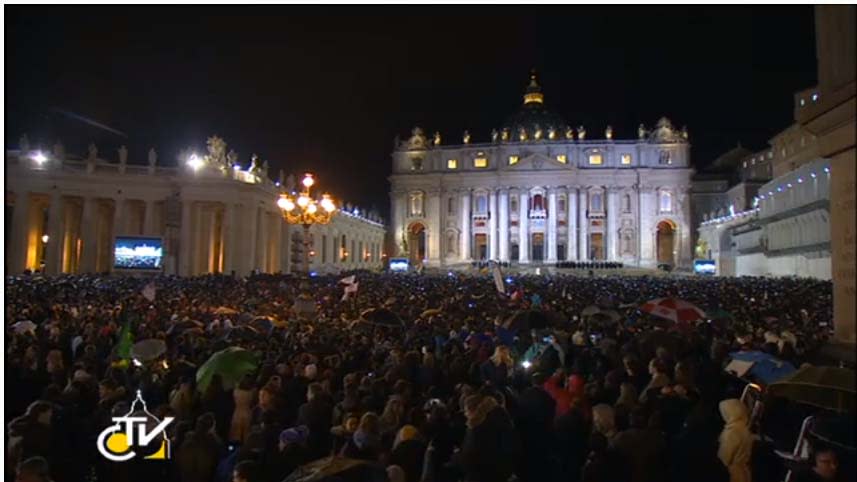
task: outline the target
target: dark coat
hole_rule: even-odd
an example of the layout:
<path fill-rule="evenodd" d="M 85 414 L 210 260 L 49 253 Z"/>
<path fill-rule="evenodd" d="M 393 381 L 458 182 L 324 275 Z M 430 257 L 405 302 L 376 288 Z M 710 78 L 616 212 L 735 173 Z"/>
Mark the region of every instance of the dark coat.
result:
<path fill-rule="evenodd" d="M 465 480 L 472 482 L 504 482 L 514 473 L 521 450 L 520 443 L 511 419 L 504 409 L 496 404 L 493 398 L 488 397 L 484 399 L 477 409 L 477 415 L 469 421 L 469 426 L 457 458 L 459 465 L 465 473 Z"/>
<path fill-rule="evenodd" d="M 308 402 L 302 405 L 299 410 L 297 424 L 309 427 L 309 435 L 307 443 L 310 452 L 313 457 L 321 457 L 327 455 L 330 450 L 332 441 L 330 431 L 332 423 L 333 409 L 333 405 L 327 398 L 319 397 Z"/>
<path fill-rule="evenodd" d="M 218 439 L 210 434 L 199 435 L 191 434 L 178 450 L 177 461 L 182 482 L 210 482 L 214 476 L 223 448 Z"/>
<path fill-rule="evenodd" d="M 390 464 L 400 466 L 405 472 L 407 482 L 420 482 L 426 448 L 426 444 L 420 440 L 413 439 L 402 442 L 394 448 L 390 456 Z"/>
<path fill-rule="evenodd" d="M 666 479 L 666 441 L 662 434 L 654 430 L 632 428 L 616 435 L 612 441 L 613 447 L 621 453 L 630 466 L 631 472 L 631 482 L 654 482 Z"/>

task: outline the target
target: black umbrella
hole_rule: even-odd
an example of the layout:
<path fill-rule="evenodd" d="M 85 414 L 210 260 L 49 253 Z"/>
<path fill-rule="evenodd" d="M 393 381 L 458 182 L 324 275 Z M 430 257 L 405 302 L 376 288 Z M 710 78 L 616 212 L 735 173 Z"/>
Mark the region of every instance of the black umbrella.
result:
<path fill-rule="evenodd" d="M 292 472 L 283 482 L 387 482 L 387 474 L 383 467 L 377 464 L 362 460 L 336 456 L 331 456 L 310 463 L 300 467 Z"/>
<path fill-rule="evenodd" d="M 509 330 L 518 331 L 528 331 L 532 329 L 543 329 L 547 327 L 551 324 L 546 312 L 535 310 L 520 310 L 515 313 L 506 321 L 505 325 Z"/>
<path fill-rule="evenodd" d="M 369 309 L 362 312 L 360 316 L 364 322 L 370 323 L 378 325 L 400 327 L 404 326 L 404 323 L 400 317 L 390 310 L 385 308 L 377 308 L 375 309 Z"/>

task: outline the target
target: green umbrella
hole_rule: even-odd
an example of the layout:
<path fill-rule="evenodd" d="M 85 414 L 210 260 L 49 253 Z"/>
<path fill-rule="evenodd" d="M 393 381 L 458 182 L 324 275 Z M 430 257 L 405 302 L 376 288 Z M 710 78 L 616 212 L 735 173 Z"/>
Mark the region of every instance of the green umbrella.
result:
<path fill-rule="evenodd" d="M 769 385 L 768 392 L 772 395 L 784 397 L 801 403 L 850 414 L 855 414 L 855 373 L 853 369 L 825 366 L 806 366 L 793 373 Z"/>
<path fill-rule="evenodd" d="M 224 388 L 228 389 L 234 387 L 243 376 L 256 370 L 258 363 L 256 355 L 251 352 L 239 347 L 230 347 L 213 354 L 197 371 L 196 377 L 197 387 L 200 391 L 204 392 L 208 386 L 214 374 L 219 374 L 223 380 Z"/>

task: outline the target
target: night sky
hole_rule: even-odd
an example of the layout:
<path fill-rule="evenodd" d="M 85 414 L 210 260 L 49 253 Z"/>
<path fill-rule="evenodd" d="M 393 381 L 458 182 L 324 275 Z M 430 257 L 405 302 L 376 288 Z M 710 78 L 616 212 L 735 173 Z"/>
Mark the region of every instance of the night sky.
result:
<path fill-rule="evenodd" d="M 62 7 L 6 6 L 6 144 L 15 148 L 22 132 L 48 149 L 59 136 L 69 152 L 83 154 L 90 140 L 99 144 L 100 156 L 115 160 L 118 145 L 127 144 L 131 162 L 145 163 L 147 148 L 155 145 L 162 163 L 175 164 L 178 150 L 191 147 L 203 152 L 208 135 L 221 135 L 246 165 L 254 152 L 271 163 L 274 178 L 278 169 L 317 172 L 321 187 L 348 201 L 388 212 L 388 177 L 394 136 L 406 137 L 414 125 L 442 133 L 446 142 L 459 143 L 463 129 L 469 129 L 475 142 L 488 141 L 490 132 L 519 108 L 530 68 L 538 69 L 547 105 L 574 126 L 583 124 L 593 136 L 601 137 L 605 125 L 612 124 L 617 138 L 633 138 L 640 121 L 651 127 L 661 115 L 689 128 L 694 165 L 702 167 L 739 142 L 752 149 L 762 149 L 770 137 L 792 123 L 793 93 L 816 83 L 813 7 L 494 7 Z M 82 116 L 127 134 L 127 139 L 75 120 L 60 111 Z"/>

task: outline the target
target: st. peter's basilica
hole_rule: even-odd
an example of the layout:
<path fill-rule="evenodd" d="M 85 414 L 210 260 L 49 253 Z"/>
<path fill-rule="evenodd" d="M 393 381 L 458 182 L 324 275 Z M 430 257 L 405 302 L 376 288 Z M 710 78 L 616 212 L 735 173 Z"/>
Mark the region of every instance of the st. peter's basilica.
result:
<path fill-rule="evenodd" d="M 476 141 L 466 130 L 456 144 L 443 144 L 440 132 L 428 137 L 421 128 L 414 128 L 409 139 L 398 144 L 392 155 L 391 196 L 391 232 L 399 255 L 410 257 L 412 263 L 435 267 L 490 260 L 526 264 L 551 264 L 564 261 L 618 261 L 630 266 L 653 267 L 662 264 L 685 267 L 691 264 L 690 188 L 693 171 L 690 165 L 687 130 L 674 128 L 668 118 L 661 118 L 651 130 L 640 124 L 636 139 L 615 139 L 610 125 L 595 132 L 571 124 L 547 109 L 541 87 L 534 73 L 525 91 L 521 109 L 491 133 L 491 139 L 485 142 Z"/>

